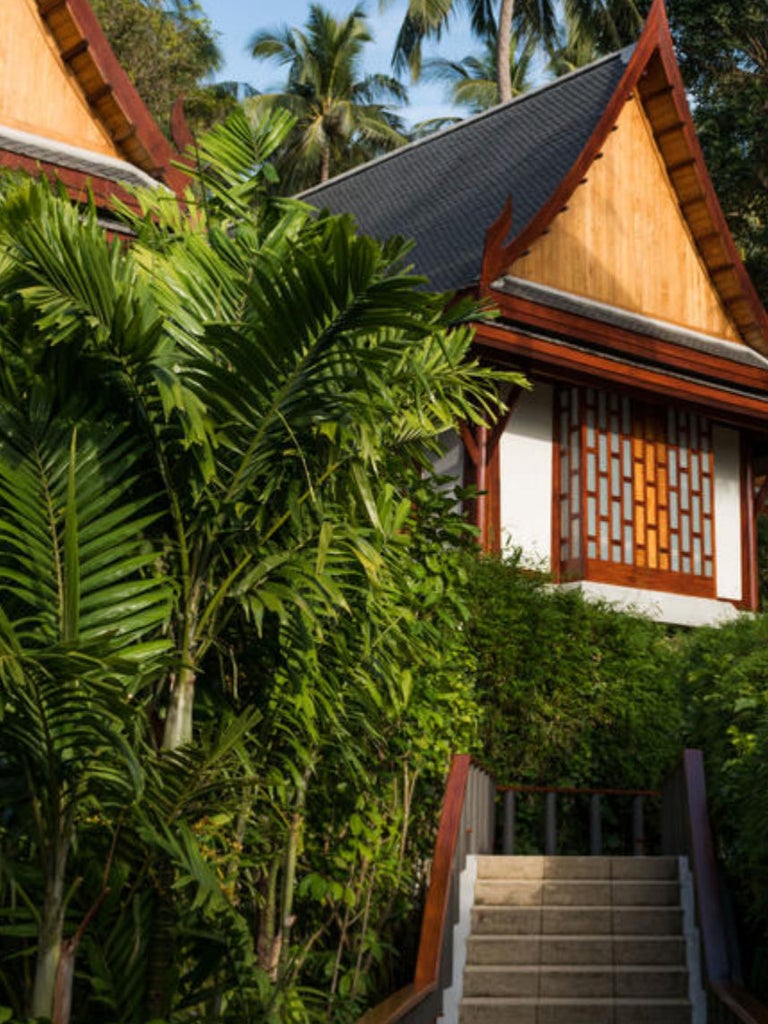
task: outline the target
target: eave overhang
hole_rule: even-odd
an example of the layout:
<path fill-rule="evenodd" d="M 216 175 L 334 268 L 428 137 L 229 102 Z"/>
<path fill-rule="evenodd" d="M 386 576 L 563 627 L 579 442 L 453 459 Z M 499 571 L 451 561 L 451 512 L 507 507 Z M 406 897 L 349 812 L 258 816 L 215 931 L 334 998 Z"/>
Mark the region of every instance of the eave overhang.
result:
<path fill-rule="evenodd" d="M 576 188 L 588 178 L 590 166 L 600 155 L 610 132 L 614 129 L 625 103 L 635 92 L 643 104 L 678 203 L 696 248 L 722 303 L 745 343 L 768 356 L 768 317 L 741 260 L 707 170 L 676 59 L 663 0 L 654 0 L 641 37 L 632 53 L 623 76 L 594 131 L 569 173 L 534 217 L 511 241 L 507 241 L 512 221 L 512 197 L 487 233 L 479 293 L 487 297 L 494 280 L 513 269 L 515 260 L 527 253 L 533 243 L 550 229 L 555 218 L 566 208 Z"/>
<path fill-rule="evenodd" d="M 736 363 L 722 357 L 706 356 L 706 373 L 701 360 L 701 353 L 659 343 L 649 348 L 648 337 L 595 323 L 595 332 L 587 332 L 583 321 L 566 315 L 553 321 L 549 307 L 534 308 L 527 300 L 519 300 L 525 304 L 523 324 L 509 319 L 504 314 L 497 320 L 476 323 L 475 348 L 481 358 L 521 370 L 534 379 L 604 388 L 619 388 L 651 401 L 684 402 L 695 407 L 704 414 L 735 426 L 764 430 L 768 424 L 768 369 Z"/>
<path fill-rule="evenodd" d="M 40 15 L 56 43 L 62 59 L 74 76 L 94 116 L 101 122 L 126 162 L 139 168 L 151 178 L 164 183 L 180 196 L 188 183 L 188 177 L 172 163 L 179 157 L 152 117 L 126 73 L 117 60 L 87 0 L 36 0 Z"/>

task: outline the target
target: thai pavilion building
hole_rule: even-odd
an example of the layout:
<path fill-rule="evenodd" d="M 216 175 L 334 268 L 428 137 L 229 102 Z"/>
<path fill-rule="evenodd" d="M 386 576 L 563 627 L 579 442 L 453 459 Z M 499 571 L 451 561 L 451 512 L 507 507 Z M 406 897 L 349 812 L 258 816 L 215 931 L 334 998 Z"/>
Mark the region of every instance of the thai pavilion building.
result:
<path fill-rule="evenodd" d="M 413 238 L 413 263 L 434 288 L 473 294 L 495 305 L 498 316 L 478 321 L 475 345 L 481 359 L 525 372 L 534 388 L 510 396 L 508 415 L 497 425 L 463 433 L 448 444 L 439 469 L 477 485 L 482 493 L 472 508 L 486 550 L 520 546 L 527 563 L 550 569 L 556 581 L 676 624 L 715 623 L 757 607 L 755 520 L 767 495 L 760 461 L 768 449 L 768 318 L 742 263 L 707 172 L 678 68 L 663 2 L 656 0 L 638 43 L 514 100 L 309 190 L 303 197 L 316 206 L 354 213 L 363 231 L 382 238 L 397 234 Z"/>
<path fill-rule="evenodd" d="M 167 188 L 179 194 L 188 180 L 171 162 L 179 156 L 153 119 L 112 50 L 87 0 L 6 0 L 0 4 L 0 166 L 44 174 L 63 183 L 74 200 L 85 201 L 90 191 L 98 207 L 106 211 L 113 195 L 132 205 L 133 201 L 122 184 Z"/>

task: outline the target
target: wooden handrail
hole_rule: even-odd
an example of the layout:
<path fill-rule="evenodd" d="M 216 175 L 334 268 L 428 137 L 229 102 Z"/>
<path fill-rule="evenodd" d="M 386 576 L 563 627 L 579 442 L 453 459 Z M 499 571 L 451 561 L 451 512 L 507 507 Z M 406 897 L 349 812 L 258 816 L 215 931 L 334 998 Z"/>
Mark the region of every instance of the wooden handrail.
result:
<path fill-rule="evenodd" d="M 683 775 L 688 819 L 687 826 L 690 851 L 707 976 L 710 983 L 730 981 L 730 969 L 725 937 L 725 920 L 722 908 L 714 845 L 708 813 L 703 755 L 701 750 L 685 749 L 683 756 Z"/>
<path fill-rule="evenodd" d="M 714 996 L 743 1024 L 768 1024 L 768 1009 L 746 990 L 737 985 L 714 982 L 709 985 Z"/>
<path fill-rule="evenodd" d="M 589 788 L 537 785 L 514 784 L 497 784 L 496 789 L 500 792 L 508 791 L 538 793 L 555 793 L 572 795 L 576 794 L 617 796 L 640 796 L 659 797 L 663 794 L 658 790 L 638 789 Z"/>
<path fill-rule="evenodd" d="M 453 756 L 446 783 L 435 846 L 426 901 L 422 921 L 414 981 L 362 1015 L 356 1024 L 395 1024 L 437 989 L 441 954 L 448 911 L 452 872 L 471 761 L 470 755 L 462 754 Z"/>
<path fill-rule="evenodd" d="M 747 1024 L 768 1024 L 768 1008 L 744 988 L 733 983 L 726 940 L 725 917 L 723 912 L 715 849 L 708 812 L 703 754 L 701 750 L 687 749 L 683 753 L 682 773 L 687 822 L 687 838 L 695 889 L 707 984 L 710 993 L 730 1014 L 734 1020 Z"/>

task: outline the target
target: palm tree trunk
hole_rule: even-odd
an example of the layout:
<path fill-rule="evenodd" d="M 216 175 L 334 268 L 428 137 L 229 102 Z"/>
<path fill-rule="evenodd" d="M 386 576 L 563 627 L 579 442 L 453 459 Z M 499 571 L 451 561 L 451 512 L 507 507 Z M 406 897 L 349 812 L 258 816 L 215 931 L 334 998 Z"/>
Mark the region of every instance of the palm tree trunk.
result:
<path fill-rule="evenodd" d="M 56 980 L 63 939 L 64 915 L 64 881 L 69 848 L 69 835 L 57 836 L 54 849 L 50 854 L 42 912 L 38 932 L 38 947 L 30 1009 L 30 1017 L 52 1018 Z"/>
<path fill-rule="evenodd" d="M 173 750 L 193 741 L 193 717 L 196 677 L 196 673 L 192 668 L 183 667 L 172 677 L 163 738 L 163 748 Z"/>
<path fill-rule="evenodd" d="M 323 147 L 320 174 L 320 184 L 324 183 L 328 181 L 330 174 L 330 146 L 327 145 Z"/>
<path fill-rule="evenodd" d="M 512 23 L 514 12 L 514 0 L 501 0 L 498 23 L 498 33 L 496 47 L 496 61 L 498 96 L 499 103 L 505 103 L 512 99 L 511 62 L 511 43 Z"/>

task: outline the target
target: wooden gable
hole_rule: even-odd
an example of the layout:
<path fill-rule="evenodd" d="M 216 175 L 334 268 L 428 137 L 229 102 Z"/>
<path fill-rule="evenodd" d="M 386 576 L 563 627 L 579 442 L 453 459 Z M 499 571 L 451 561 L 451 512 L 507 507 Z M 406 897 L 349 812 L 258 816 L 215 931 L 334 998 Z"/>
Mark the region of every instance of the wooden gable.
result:
<path fill-rule="evenodd" d="M 53 174 L 59 170 L 49 151 L 44 157 L 35 157 L 35 140 L 61 146 L 62 176 L 71 192 L 82 192 L 77 175 L 85 181 L 91 172 L 78 170 L 65 146 L 76 149 L 99 160 L 122 161 L 181 193 L 187 182 L 186 176 L 171 164 L 178 156 L 155 122 L 113 52 L 87 0 L 9 0 L 0 5 L 0 129 L 23 134 L 14 138 L 11 154 L 0 145 L 0 163 L 32 169 L 37 158 L 44 173 Z M 119 167 L 101 166 L 105 179 L 120 180 Z"/>
<path fill-rule="evenodd" d="M 59 48 L 40 17 L 35 0 L 15 0 L 0 5 L 0 124 L 46 138 L 62 142 L 113 158 L 121 158 L 117 147 L 100 121 L 95 118 L 75 77 L 62 58 Z"/>
<path fill-rule="evenodd" d="M 567 204 L 550 226 L 508 270 L 513 276 L 555 288 L 634 313 L 737 342 L 741 341 L 737 326 L 730 317 L 704 263 L 679 203 L 638 93 L 633 93 L 621 112 L 599 155 Z"/>
<path fill-rule="evenodd" d="M 735 342 L 742 341 L 768 355 L 768 318 L 742 263 L 706 169 L 673 48 L 663 0 L 654 0 L 645 28 L 627 64 L 626 71 L 582 153 L 542 208 L 508 244 L 503 241 L 512 219 L 508 208 L 488 231 L 480 288 L 487 295 L 494 279 L 507 275 L 542 284 L 623 310 Z"/>

